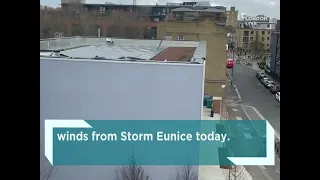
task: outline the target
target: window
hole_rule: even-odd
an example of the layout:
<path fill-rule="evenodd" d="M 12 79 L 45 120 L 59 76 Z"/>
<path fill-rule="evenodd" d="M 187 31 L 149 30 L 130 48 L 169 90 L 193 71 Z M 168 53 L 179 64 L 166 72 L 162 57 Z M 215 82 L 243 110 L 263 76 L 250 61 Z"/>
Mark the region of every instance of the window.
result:
<path fill-rule="evenodd" d="M 243 42 L 246 43 L 250 40 L 249 39 L 248 37 L 243 37 Z"/>
<path fill-rule="evenodd" d="M 243 46 L 242 47 L 246 49 L 247 47 L 248 49 L 248 44 L 247 43 L 243 43 Z"/>
<path fill-rule="evenodd" d="M 265 35 L 265 31 L 262 31 L 262 35 Z"/>
<path fill-rule="evenodd" d="M 170 36 L 166 35 L 165 38 L 165 40 L 172 40 L 172 36 Z"/>
<path fill-rule="evenodd" d="M 253 41 L 253 37 L 250 37 L 250 41 Z"/>
<path fill-rule="evenodd" d="M 269 35 L 271 31 L 268 31 L 268 33 Z"/>
<path fill-rule="evenodd" d="M 270 40 L 269 36 L 268 38 L 267 36 L 267 40 Z"/>
<path fill-rule="evenodd" d="M 101 12 L 105 11 L 105 7 L 101 7 L 100 6 L 99 11 L 103 11 Z"/>
<path fill-rule="evenodd" d="M 267 28 L 270 28 L 270 24 L 267 24 Z"/>
<path fill-rule="evenodd" d="M 264 41 L 266 39 L 263 37 L 261 37 L 261 41 Z"/>
<path fill-rule="evenodd" d="M 184 40 L 184 36 L 177 36 L 177 40 Z"/>
<path fill-rule="evenodd" d="M 256 32 L 257 36 L 259 33 L 257 30 Z"/>
<path fill-rule="evenodd" d="M 243 36 L 249 36 L 249 31 L 244 31 Z"/>
<path fill-rule="evenodd" d="M 255 32 L 251 31 L 251 35 L 252 34 Z"/>
<path fill-rule="evenodd" d="M 269 48 L 269 44 L 265 44 L 268 46 Z"/>

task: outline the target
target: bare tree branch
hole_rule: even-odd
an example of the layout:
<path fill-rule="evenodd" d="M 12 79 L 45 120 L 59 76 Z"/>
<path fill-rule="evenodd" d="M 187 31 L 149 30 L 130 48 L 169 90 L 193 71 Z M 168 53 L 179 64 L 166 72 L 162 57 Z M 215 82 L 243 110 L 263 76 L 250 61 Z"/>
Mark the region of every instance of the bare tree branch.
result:
<path fill-rule="evenodd" d="M 139 22 L 143 21 L 145 22 L 149 20 L 147 15 L 147 11 L 151 11 L 151 8 L 145 12 L 124 12 L 102 11 L 95 11 L 91 10 L 89 11 L 80 4 L 73 4 L 64 9 L 57 10 L 51 9 L 40 9 L 40 38 L 53 38 L 57 32 L 66 36 L 98 36 L 98 29 L 100 29 L 101 34 L 105 36 L 124 38 L 130 38 L 139 39 L 148 38 L 150 39 L 156 37 L 155 32 L 152 28 L 146 28 Z M 71 24 L 71 30 L 66 27 Z M 104 25 L 102 24 L 107 23 Z"/>
<path fill-rule="evenodd" d="M 115 170 L 116 178 L 116 180 L 152 180 L 148 178 L 150 177 L 148 176 L 146 176 L 144 171 L 142 167 L 137 165 L 135 160 L 133 156 L 129 161 L 130 161 L 130 165 L 128 166 L 124 166 L 120 168 Z"/>
<path fill-rule="evenodd" d="M 264 51 L 265 51 L 264 48 L 264 43 L 260 41 L 260 37 L 257 33 L 256 36 L 254 40 L 255 41 L 250 42 L 249 46 L 251 53 L 251 55 L 257 56 L 261 56 Z"/>
<path fill-rule="evenodd" d="M 197 173 L 196 174 L 192 166 L 191 165 L 187 165 L 185 166 L 184 166 L 180 169 L 177 171 L 176 178 L 176 180 L 199 180 Z"/>
<path fill-rule="evenodd" d="M 248 179 L 246 177 L 245 170 L 243 166 L 232 166 L 232 168 L 225 170 L 224 169 L 224 174 L 225 180 L 244 180 Z"/>

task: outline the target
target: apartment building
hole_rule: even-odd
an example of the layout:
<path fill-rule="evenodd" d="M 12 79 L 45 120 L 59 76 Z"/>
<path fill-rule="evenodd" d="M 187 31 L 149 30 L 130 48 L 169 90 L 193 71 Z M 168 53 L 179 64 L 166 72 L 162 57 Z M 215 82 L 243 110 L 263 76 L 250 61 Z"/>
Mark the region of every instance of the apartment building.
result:
<path fill-rule="evenodd" d="M 261 44 L 261 48 L 267 52 L 271 47 L 270 45 L 271 43 L 271 34 L 272 30 L 268 29 L 250 29 L 246 28 L 240 29 L 238 27 L 237 32 L 237 42 L 236 47 L 241 48 L 247 51 L 248 52 L 251 50 L 250 45 L 252 46 L 252 43 L 257 43 Z"/>

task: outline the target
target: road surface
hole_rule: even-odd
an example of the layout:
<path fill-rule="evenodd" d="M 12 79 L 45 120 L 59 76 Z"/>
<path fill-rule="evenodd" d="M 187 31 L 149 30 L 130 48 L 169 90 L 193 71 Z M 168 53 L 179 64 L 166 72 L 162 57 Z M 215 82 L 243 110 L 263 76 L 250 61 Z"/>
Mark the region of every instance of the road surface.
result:
<path fill-rule="evenodd" d="M 253 180 L 280 180 L 280 159 L 278 159 L 275 155 L 275 165 L 273 166 L 244 166 L 248 173 L 251 175 Z M 249 117 L 253 117 L 256 120 L 262 120 L 261 116 L 258 111 L 254 107 L 238 104 L 230 104 L 226 106 L 226 107 L 229 114 L 229 119 L 240 120 L 248 120 L 252 119 Z"/>
<path fill-rule="evenodd" d="M 275 100 L 275 95 L 270 93 L 260 82 L 255 76 L 256 71 L 250 69 L 246 66 L 242 64 L 235 64 L 233 71 L 233 85 L 236 85 L 237 88 L 242 100 L 241 104 L 252 106 L 254 107 L 266 118 L 276 131 L 280 133 L 280 103 Z M 231 70 L 229 70 L 229 75 L 232 75 Z M 251 117 L 251 119 L 255 119 L 255 117 Z"/>
<path fill-rule="evenodd" d="M 227 106 L 227 110 L 229 113 L 229 119 L 235 119 L 242 120 L 250 119 L 252 120 L 267 119 L 274 128 L 280 137 L 280 103 L 276 101 L 273 94 L 272 94 L 262 85 L 260 83 L 255 76 L 256 71 L 250 69 L 242 64 L 235 64 L 234 68 L 232 84 L 230 79 L 226 89 L 227 99 L 235 100 L 230 102 Z M 275 166 L 245 166 L 246 170 L 248 171 L 254 180 L 280 180 L 280 160 L 275 156 Z M 229 75 L 231 79 L 231 72 L 229 69 Z M 237 99 L 241 99 L 241 102 L 237 101 Z M 233 88 L 234 84 L 237 89 Z"/>

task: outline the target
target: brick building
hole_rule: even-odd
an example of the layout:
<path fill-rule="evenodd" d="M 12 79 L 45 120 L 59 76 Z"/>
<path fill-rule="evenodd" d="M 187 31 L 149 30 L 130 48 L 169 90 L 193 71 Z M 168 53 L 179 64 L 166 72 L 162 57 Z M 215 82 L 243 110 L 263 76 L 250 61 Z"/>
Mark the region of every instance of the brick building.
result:
<path fill-rule="evenodd" d="M 205 16 L 200 16 L 198 20 L 189 20 L 191 16 L 187 16 L 187 20 L 182 20 L 186 18 L 177 19 L 173 21 L 163 22 L 158 23 L 157 35 L 157 39 L 177 40 L 192 41 L 199 41 L 203 40 L 207 42 L 206 55 L 205 85 L 204 90 L 206 94 L 218 97 L 224 97 L 224 90 L 221 86 L 226 84 L 226 75 L 225 71 L 226 67 L 226 58 L 227 56 L 226 51 L 227 35 L 227 31 L 225 27 L 225 18 L 219 17 L 215 12 L 216 16 L 210 17 L 209 15 Z"/>

